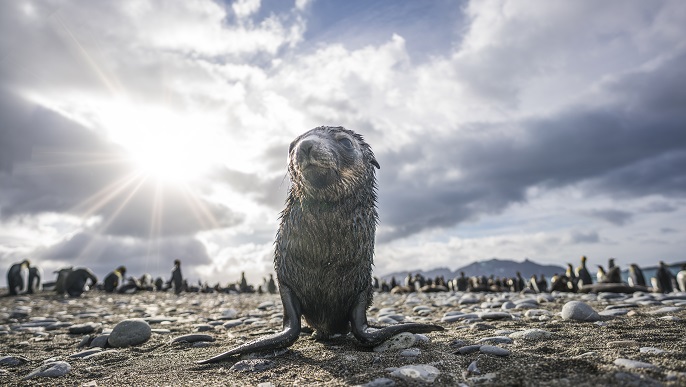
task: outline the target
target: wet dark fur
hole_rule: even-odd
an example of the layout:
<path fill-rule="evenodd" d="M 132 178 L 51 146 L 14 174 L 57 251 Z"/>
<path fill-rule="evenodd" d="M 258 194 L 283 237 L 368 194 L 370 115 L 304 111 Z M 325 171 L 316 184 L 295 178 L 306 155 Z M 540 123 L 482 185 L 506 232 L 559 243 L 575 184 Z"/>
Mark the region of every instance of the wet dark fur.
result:
<path fill-rule="evenodd" d="M 349 316 L 359 294 L 364 293 L 368 307 L 373 302 L 372 275 L 375 231 L 378 222 L 375 168 L 378 166 L 371 149 L 361 136 L 343 128 L 320 127 L 312 130 L 295 139 L 291 145 L 289 153 L 289 172 L 292 182 L 275 242 L 275 267 L 279 283 L 289 286 L 300 300 L 303 314 L 309 325 L 325 336 L 338 333 L 346 333 L 350 330 Z M 298 142 L 314 133 L 321 136 L 320 141 L 326 141 L 324 152 L 329 151 L 334 154 L 334 169 L 339 176 L 325 188 L 317 190 L 310 189 L 298 163 Z M 342 134 L 356 142 L 360 151 L 348 158 L 351 152 L 336 140 Z M 311 157 L 331 156 L 315 154 Z M 345 178 L 340 177 L 345 172 Z"/>
<path fill-rule="evenodd" d="M 280 226 L 276 236 L 274 261 L 284 313 L 284 328 L 282 332 L 246 343 L 199 363 L 217 362 L 233 356 L 287 347 L 296 341 L 301 331 L 301 316 L 315 329 L 319 338 L 326 338 L 336 334 L 352 333 L 363 346 L 374 346 L 401 332 L 425 333 L 444 329 L 439 326 L 413 323 L 392 325 L 378 329 L 368 326 L 366 312 L 373 300 L 372 271 L 375 233 L 378 220 L 375 168 L 380 168 L 370 147 L 360 135 L 340 127 L 319 127 L 306 132 L 290 144 L 288 168 L 291 182 L 285 208 L 280 215 Z"/>

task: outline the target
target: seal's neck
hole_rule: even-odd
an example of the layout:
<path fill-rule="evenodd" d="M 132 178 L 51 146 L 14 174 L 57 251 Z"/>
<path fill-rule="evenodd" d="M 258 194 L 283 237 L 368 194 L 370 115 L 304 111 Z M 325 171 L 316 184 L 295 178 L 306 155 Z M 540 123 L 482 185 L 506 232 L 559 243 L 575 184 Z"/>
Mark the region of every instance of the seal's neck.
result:
<path fill-rule="evenodd" d="M 310 212 L 324 212 L 331 211 L 341 206 L 341 201 L 331 201 L 311 199 L 304 199 L 300 201 L 303 211 Z"/>

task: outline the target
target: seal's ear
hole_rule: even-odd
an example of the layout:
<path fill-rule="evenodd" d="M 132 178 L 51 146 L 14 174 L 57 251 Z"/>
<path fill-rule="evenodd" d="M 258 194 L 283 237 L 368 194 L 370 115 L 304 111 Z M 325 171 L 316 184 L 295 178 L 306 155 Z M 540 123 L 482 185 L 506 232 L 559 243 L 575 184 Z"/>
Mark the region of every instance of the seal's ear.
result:
<path fill-rule="evenodd" d="M 380 165 L 379 164 L 375 158 L 372 158 L 371 163 L 373 165 L 378 169 L 380 169 Z"/>

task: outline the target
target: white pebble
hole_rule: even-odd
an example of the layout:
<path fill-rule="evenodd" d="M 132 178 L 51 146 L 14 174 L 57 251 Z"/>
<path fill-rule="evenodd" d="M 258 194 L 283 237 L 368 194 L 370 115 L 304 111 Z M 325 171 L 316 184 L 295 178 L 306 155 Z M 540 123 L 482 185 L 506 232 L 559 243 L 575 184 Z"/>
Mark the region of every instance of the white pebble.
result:
<path fill-rule="evenodd" d="M 376 352 L 384 352 L 390 350 L 405 349 L 410 347 L 414 345 L 416 341 L 415 335 L 411 333 L 407 332 L 403 332 L 390 338 L 373 349 Z"/>
<path fill-rule="evenodd" d="M 438 369 L 430 365 L 421 364 L 419 365 L 409 365 L 398 368 L 391 372 L 391 376 L 397 377 L 402 379 L 406 381 L 418 381 L 428 383 L 433 383 L 437 377 L 441 373 Z"/>
<path fill-rule="evenodd" d="M 570 301 L 565 304 L 562 309 L 561 317 L 566 320 L 574 320 L 578 321 L 591 322 L 600 320 L 600 315 L 591 307 L 587 304 L 583 302 L 579 301 Z"/>
<path fill-rule="evenodd" d="M 71 370 L 71 366 L 69 363 L 62 361 L 57 361 L 45 364 L 37 368 L 22 379 L 27 380 L 36 377 L 57 377 L 62 376 L 68 374 Z"/>

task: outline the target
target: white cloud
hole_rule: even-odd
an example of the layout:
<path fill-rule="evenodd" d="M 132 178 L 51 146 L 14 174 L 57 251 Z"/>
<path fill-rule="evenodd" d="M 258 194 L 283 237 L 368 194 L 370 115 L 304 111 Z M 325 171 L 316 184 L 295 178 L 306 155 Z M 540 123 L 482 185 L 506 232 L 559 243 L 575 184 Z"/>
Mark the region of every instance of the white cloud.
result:
<path fill-rule="evenodd" d="M 399 240 L 383 239 L 378 245 L 376 270 L 383 273 L 423 260 L 425 268 L 436 265 L 457 267 L 470 261 L 495 256 L 521 259 L 527 257 L 553 261 L 585 253 L 603 255 L 610 249 L 620 254 L 667 255 L 682 247 L 659 230 L 678 230 L 682 204 L 678 175 L 680 140 L 666 124 L 683 125 L 677 109 L 666 115 L 667 101 L 679 106 L 679 66 L 684 50 L 686 7 L 680 2 L 547 2 L 471 1 L 464 10 L 468 19 L 462 37 L 433 56 L 419 59 L 408 42 L 422 42 L 423 35 L 390 34 L 367 44 L 325 43 L 310 47 L 304 39 L 307 23 L 318 17 L 311 1 L 296 0 L 293 9 L 272 13 L 259 1 L 237 1 L 226 7 L 217 2 L 195 0 L 170 4 L 162 1 L 94 2 L 78 4 L 62 1 L 27 6 L 14 2 L 3 3 L 0 18 L 1 77 L 6 88 L 87 127 L 98 136 L 114 141 L 129 151 L 162 145 L 143 138 L 165 138 L 170 157 L 225 168 L 236 173 L 198 184 L 198 198 L 231 209 L 241 221 L 188 236 L 201 241 L 214 261 L 188 273 L 222 281 L 235 269 L 256 277 L 271 266 L 271 244 L 279 211 L 274 208 L 288 184 L 284 177 L 287 144 L 300 133 L 317 125 L 343 125 L 363 133 L 380 160 L 381 236 L 397 235 Z M 628 126 L 638 134 L 651 125 L 632 127 L 650 112 L 671 121 L 656 121 L 671 141 L 670 158 L 661 153 L 669 144 L 621 130 Z M 28 237 L 33 233 L 48 245 L 58 242 L 51 220 L 37 216 L 30 227 L 4 225 Z M 665 184 L 664 195 L 630 189 L 631 172 L 642 172 L 647 186 L 656 186 L 651 176 Z M 662 203 L 666 211 L 644 211 L 652 203 Z M 613 138 L 605 141 L 598 131 L 612 129 Z M 90 229 L 77 222 L 69 233 Z M 579 147 L 565 152 L 559 142 Z M 658 169 L 673 179 L 659 179 Z M 31 252 L 25 245 L 12 251 Z M 626 194 L 620 202 L 612 193 Z"/>
<path fill-rule="evenodd" d="M 232 8 L 238 18 L 241 19 L 246 18 L 256 13 L 260 8 L 261 4 L 261 0 L 237 0 L 232 3 Z"/>

